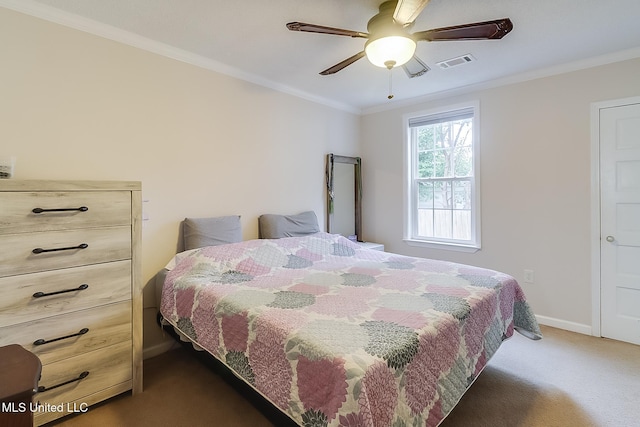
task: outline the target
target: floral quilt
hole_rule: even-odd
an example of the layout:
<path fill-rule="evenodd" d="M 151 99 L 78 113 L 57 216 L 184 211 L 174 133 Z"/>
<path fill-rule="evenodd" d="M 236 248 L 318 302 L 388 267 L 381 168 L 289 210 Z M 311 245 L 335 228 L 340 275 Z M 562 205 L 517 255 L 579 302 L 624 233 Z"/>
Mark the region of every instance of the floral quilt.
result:
<path fill-rule="evenodd" d="M 296 422 L 304 426 L 436 426 L 447 416 L 504 340 L 512 335 L 515 328 L 531 338 L 540 338 L 540 331 L 523 293 L 515 279 L 500 272 L 453 263 L 398 255 L 364 248 L 339 235 L 319 233 L 310 236 L 252 241 L 201 248 L 178 257 L 164 284 L 160 311 L 167 321 L 221 361 Z"/>

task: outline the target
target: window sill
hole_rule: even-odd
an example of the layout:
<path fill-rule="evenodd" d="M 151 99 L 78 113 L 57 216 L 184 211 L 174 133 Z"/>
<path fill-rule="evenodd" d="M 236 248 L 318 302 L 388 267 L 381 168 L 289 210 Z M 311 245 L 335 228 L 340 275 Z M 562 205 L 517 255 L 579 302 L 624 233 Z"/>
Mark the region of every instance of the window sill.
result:
<path fill-rule="evenodd" d="M 406 239 L 406 238 L 402 240 L 410 246 L 418 247 L 422 247 L 434 249 L 455 251 L 469 253 L 474 253 L 482 249 L 478 246 L 468 245 L 442 242 L 426 241 L 411 239 Z"/>

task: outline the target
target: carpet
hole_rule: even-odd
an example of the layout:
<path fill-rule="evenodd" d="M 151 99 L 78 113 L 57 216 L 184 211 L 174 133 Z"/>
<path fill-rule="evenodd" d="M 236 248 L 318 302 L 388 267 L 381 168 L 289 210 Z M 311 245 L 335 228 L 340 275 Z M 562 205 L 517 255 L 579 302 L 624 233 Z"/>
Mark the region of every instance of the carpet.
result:
<path fill-rule="evenodd" d="M 640 426 L 640 346 L 570 332 L 542 326 L 543 340 L 532 341 L 517 334 L 503 344 L 485 369 L 440 427 L 609 427 Z M 144 392 L 135 396 L 124 394 L 92 407 L 87 413 L 69 417 L 49 424 L 66 427 L 89 426 L 95 427 L 196 426 L 254 427 L 283 425 L 287 421 L 269 407 L 248 401 L 243 390 L 232 387 L 206 363 L 185 348 L 178 348 L 144 361 Z"/>

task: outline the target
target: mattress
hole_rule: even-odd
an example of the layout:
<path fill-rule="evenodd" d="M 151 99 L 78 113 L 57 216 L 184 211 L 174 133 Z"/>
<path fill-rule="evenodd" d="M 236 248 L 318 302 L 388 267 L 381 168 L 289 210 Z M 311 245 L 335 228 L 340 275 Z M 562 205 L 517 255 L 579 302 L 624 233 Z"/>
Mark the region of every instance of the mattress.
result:
<path fill-rule="evenodd" d="M 177 255 L 169 264 L 162 292 L 160 311 L 165 321 L 216 358 L 294 421 L 303 426 L 381 426 L 438 425 L 451 411 L 503 342 L 517 330 L 533 340 L 541 337 L 539 328 L 522 290 L 514 278 L 501 272 L 443 261 L 403 256 L 364 248 L 339 235 L 319 233 L 308 236 L 258 240 L 201 248 Z"/>

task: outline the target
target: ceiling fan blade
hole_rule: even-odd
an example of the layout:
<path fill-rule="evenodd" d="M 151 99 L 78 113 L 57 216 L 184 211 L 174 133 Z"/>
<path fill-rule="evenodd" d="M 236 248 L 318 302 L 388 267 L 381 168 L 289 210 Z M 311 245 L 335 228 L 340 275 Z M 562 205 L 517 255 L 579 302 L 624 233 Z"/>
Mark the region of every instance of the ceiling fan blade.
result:
<path fill-rule="evenodd" d="M 425 63 L 414 55 L 408 62 L 402 65 L 403 69 L 409 78 L 412 78 L 421 76 L 431 69 Z"/>
<path fill-rule="evenodd" d="M 414 22 L 416 18 L 417 18 L 429 1 L 430 0 L 398 0 L 398 1 L 393 17 L 396 22 L 404 26 L 406 26 Z"/>
<path fill-rule="evenodd" d="M 309 32 L 353 37 L 368 38 L 369 35 L 367 33 L 348 30 L 330 27 L 322 26 L 313 24 L 298 22 L 291 22 L 286 24 L 287 28 L 292 31 Z"/>
<path fill-rule="evenodd" d="M 453 40 L 470 40 L 493 39 L 500 39 L 513 29 L 513 24 L 509 18 L 468 24 L 434 29 L 413 33 L 413 36 L 416 41 L 430 41 Z"/>
<path fill-rule="evenodd" d="M 333 74 L 339 71 L 355 62 L 365 56 L 365 52 L 362 51 L 345 60 L 319 73 L 322 75 L 328 75 Z"/>

